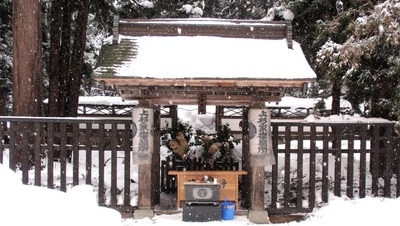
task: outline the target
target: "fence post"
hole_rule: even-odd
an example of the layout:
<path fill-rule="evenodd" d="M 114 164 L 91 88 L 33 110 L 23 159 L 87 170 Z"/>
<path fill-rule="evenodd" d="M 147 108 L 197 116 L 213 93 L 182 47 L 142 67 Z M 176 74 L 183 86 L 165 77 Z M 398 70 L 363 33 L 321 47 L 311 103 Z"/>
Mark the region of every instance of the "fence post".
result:
<path fill-rule="evenodd" d="M 380 155 L 379 134 L 379 126 L 375 125 L 370 128 L 372 129 L 371 144 L 372 149 L 371 150 L 371 155 L 370 155 L 372 159 L 370 160 L 371 168 L 370 166 L 372 177 L 372 194 L 370 195 L 376 196 L 378 195 L 379 173 L 380 169 L 379 165 L 380 165 Z"/>

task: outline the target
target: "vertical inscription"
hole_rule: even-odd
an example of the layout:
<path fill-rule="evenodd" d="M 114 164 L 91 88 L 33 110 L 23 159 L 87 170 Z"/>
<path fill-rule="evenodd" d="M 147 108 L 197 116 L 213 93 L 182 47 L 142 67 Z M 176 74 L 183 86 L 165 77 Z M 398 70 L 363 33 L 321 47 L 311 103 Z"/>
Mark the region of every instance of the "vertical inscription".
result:
<path fill-rule="evenodd" d="M 268 147 L 268 116 L 266 111 L 262 110 L 261 112 L 262 113 L 258 115 L 258 125 L 259 123 L 258 130 L 259 132 L 257 137 L 258 137 L 259 144 L 258 147 L 258 152 L 261 153 L 267 153 Z"/>
<path fill-rule="evenodd" d="M 138 134 L 139 138 L 139 142 L 138 151 L 141 152 L 145 152 L 149 151 L 149 114 L 147 110 L 143 109 L 142 113 L 139 114 L 139 132 Z"/>

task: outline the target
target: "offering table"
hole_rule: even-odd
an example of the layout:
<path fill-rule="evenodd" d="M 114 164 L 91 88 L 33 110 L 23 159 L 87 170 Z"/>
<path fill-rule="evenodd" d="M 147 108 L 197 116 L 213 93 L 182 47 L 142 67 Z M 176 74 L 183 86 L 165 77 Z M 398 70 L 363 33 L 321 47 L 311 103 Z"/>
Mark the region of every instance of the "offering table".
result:
<path fill-rule="evenodd" d="M 200 182 L 206 175 L 210 178 L 216 179 L 217 183 L 219 183 L 221 187 L 220 194 L 220 201 L 226 200 L 235 202 L 236 211 L 239 207 L 238 201 L 239 195 L 239 184 L 238 180 L 240 175 L 245 175 L 248 173 L 245 171 L 181 171 L 171 170 L 167 174 L 177 176 L 177 201 L 176 205 L 178 210 L 180 207 L 180 202 L 185 200 L 185 183 L 190 182 Z"/>

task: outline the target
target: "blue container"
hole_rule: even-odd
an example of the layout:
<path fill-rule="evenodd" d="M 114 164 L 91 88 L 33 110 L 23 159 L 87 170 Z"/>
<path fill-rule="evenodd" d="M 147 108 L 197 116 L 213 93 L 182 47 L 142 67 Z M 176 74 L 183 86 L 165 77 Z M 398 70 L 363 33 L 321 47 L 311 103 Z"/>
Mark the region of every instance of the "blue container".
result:
<path fill-rule="evenodd" d="M 231 202 L 229 202 L 225 201 L 221 203 L 222 215 L 222 219 L 225 220 L 232 220 L 234 219 L 235 211 L 235 203 Z"/>

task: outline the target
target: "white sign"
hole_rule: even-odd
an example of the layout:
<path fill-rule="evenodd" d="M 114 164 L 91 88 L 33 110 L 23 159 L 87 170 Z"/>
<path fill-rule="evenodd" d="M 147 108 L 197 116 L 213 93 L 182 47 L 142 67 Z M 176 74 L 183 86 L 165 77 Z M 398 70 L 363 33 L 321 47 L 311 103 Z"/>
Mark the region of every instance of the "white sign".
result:
<path fill-rule="evenodd" d="M 133 108 L 132 112 L 133 126 L 132 136 L 133 136 L 132 142 L 133 150 L 133 164 L 139 164 L 150 163 L 154 147 L 154 135 L 153 131 L 154 125 L 154 110 L 151 108 L 144 108 L 136 107 L 138 108 Z"/>
<path fill-rule="evenodd" d="M 258 166 L 265 166 L 275 164 L 275 159 L 272 148 L 271 122 L 271 118 L 269 109 L 265 108 L 260 109 L 252 108 L 249 111 L 248 119 L 249 121 L 249 145 L 251 157 L 251 164 Z"/>

